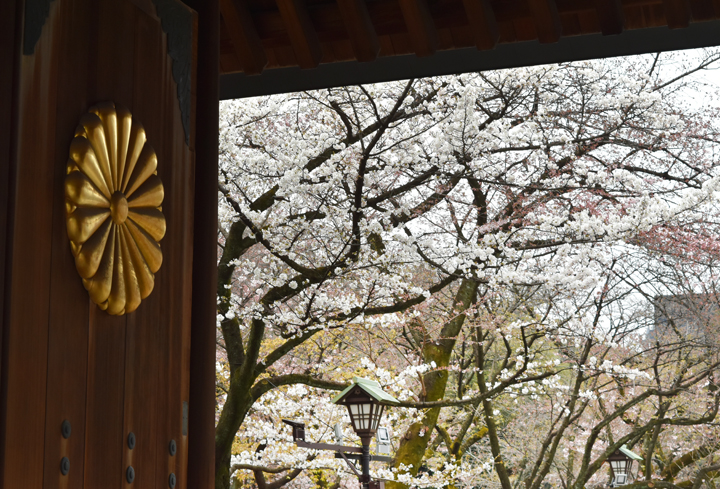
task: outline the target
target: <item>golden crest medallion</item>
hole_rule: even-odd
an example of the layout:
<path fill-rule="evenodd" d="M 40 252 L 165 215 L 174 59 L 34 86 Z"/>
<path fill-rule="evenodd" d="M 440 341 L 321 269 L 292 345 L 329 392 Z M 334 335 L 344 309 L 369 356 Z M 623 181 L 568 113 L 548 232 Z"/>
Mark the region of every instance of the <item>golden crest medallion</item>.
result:
<path fill-rule="evenodd" d="M 164 196 L 164 188 L 157 174 L 157 157 L 153 148 L 149 145 L 142 125 L 134 120 L 128 110 L 108 102 L 94 106 L 81 119 L 71 144 L 65 184 L 66 223 L 77 270 L 92 300 L 102 309 L 113 315 L 120 315 L 134 311 L 154 288 L 154 275 L 162 265 L 162 254 L 159 242 L 165 234 L 166 224 L 161 207 Z"/>

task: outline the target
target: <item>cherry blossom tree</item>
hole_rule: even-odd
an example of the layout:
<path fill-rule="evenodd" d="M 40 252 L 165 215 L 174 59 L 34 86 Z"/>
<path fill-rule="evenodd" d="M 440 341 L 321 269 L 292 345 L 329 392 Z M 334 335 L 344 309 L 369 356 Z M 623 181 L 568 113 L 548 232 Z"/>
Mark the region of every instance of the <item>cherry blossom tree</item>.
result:
<path fill-rule="evenodd" d="M 340 390 L 356 372 L 375 377 L 402 401 L 391 413 L 396 449 L 393 465 L 376 473 L 396 485 L 476 485 L 478 480 L 509 489 L 519 482 L 535 489 L 554 477 L 568 487 L 584 487 L 597 474 L 608 454 L 623 443 L 638 444 L 650 432 L 711 423 L 717 411 L 717 398 L 710 394 L 708 408 L 686 415 L 672 414 L 676 401 L 708 386 L 717 364 L 713 353 L 683 340 L 677 348 L 643 345 L 642 315 L 624 316 L 624 309 L 649 289 L 633 283 L 647 271 L 635 250 L 672 249 L 672 229 L 683 229 L 685 247 L 712 254 L 717 250 L 715 236 L 703 232 L 702 222 L 712 219 L 720 177 L 716 160 L 718 138 L 712 110 L 683 105 L 683 98 L 694 88 L 691 72 L 710 66 L 718 57 L 709 52 L 688 69 L 664 62 L 662 57 L 638 58 L 634 63 L 606 60 L 344 88 L 226 103 L 222 106 L 218 285 L 219 375 L 216 474 L 217 488 L 228 488 L 231 476 L 249 469 L 260 487 L 278 487 L 344 470 L 335 460 L 290 448 L 277 420 L 280 415 L 320 419 L 309 431 L 311 437 L 329 436 L 329 426 L 344 416 L 319 389 Z M 525 422 L 519 408 L 538 410 L 533 440 L 522 454 L 508 447 L 509 431 Z M 678 251 L 674 268 L 694 272 Z M 632 429 L 622 427 L 633 408 L 639 410 Z M 686 355 L 684 365 L 672 355 Z"/>

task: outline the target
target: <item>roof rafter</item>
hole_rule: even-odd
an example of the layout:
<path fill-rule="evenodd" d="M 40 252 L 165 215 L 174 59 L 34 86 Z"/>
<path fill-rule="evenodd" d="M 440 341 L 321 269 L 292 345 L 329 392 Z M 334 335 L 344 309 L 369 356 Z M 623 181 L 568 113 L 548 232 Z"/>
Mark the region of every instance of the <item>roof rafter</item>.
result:
<path fill-rule="evenodd" d="M 663 0 L 664 9 L 669 28 L 671 29 L 688 27 L 691 19 L 691 12 L 689 3 L 685 0 Z"/>
<path fill-rule="evenodd" d="M 412 45 L 416 55 L 422 57 L 434 54 L 437 48 L 437 31 L 426 0 L 399 0 L 399 2 Z"/>
<path fill-rule="evenodd" d="M 621 2 L 620 0 L 594 0 L 596 12 L 597 12 L 599 24 L 603 35 L 614 35 L 619 34 L 623 31 L 625 20 Z"/>
<path fill-rule="evenodd" d="M 353 50 L 358 61 L 365 62 L 372 61 L 376 59 L 380 49 L 379 40 L 369 14 L 365 0 L 336 0 L 346 29 L 349 35 Z"/>
<path fill-rule="evenodd" d="M 499 37 L 499 32 L 494 12 L 489 0 L 463 0 L 463 4 L 475 39 L 476 47 L 481 50 L 491 49 L 495 47 Z"/>
<path fill-rule="evenodd" d="M 318 37 L 307 10 L 307 6 L 303 0 L 276 0 L 276 2 L 288 34 L 300 68 L 313 68 L 318 66 L 322 57 L 322 50 Z"/>
<path fill-rule="evenodd" d="M 267 58 L 251 16 L 242 0 L 220 0 L 220 7 L 222 16 L 228 29 L 236 56 L 245 73 L 250 74 L 258 74 L 262 72 L 268 62 Z"/>
<path fill-rule="evenodd" d="M 538 37 L 539 43 L 553 43 L 558 41 L 562 33 L 562 28 L 555 0 L 528 0 L 528 4 L 532 13 Z"/>

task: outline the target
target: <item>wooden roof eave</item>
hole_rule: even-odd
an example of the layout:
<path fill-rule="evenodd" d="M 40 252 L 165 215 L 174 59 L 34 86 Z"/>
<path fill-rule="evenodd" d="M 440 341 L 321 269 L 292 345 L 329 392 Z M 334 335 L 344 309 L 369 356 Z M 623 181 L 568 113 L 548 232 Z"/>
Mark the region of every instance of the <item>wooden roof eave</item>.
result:
<path fill-rule="evenodd" d="M 310 71 L 294 67 L 267 69 L 261 75 L 249 76 L 242 73 L 220 74 L 220 99 L 230 99 L 340 86 L 375 83 L 393 80 L 433 76 L 561 62 L 715 46 L 720 44 L 720 19 L 703 22 L 691 23 L 687 28 L 677 29 L 658 27 L 625 31 L 618 35 L 606 36 L 598 34 L 560 38 L 559 42 L 544 44 L 532 41 L 496 45 L 494 49 L 481 51 L 474 48 L 468 48 L 440 51 L 431 56 L 422 58 L 413 54 L 380 58 L 368 63 L 353 61 L 322 64 Z"/>
<path fill-rule="evenodd" d="M 307 89 L 490 69 L 717 45 L 720 41 L 717 34 L 720 18 L 720 0 L 219 0 L 221 12 L 220 72 L 222 99 Z"/>

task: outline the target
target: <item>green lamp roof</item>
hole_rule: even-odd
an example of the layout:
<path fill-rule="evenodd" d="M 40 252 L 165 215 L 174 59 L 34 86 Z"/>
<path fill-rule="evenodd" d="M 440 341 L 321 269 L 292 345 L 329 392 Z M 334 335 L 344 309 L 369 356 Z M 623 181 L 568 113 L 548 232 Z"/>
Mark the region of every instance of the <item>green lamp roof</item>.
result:
<path fill-rule="evenodd" d="M 379 383 L 373 380 L 357 377 L 353 377 L 353 383 L 345 389 L 333 399 L 333 403 L 336 403 L 340 400 L 354 388 L 359 387 L 378 402 L 388 402 L 395 403 L 399 402 L 398 400 L 389 394 L 383 391 Z"/>
<path fill-rule="evenodd" d="M 619 449 L 621 453 L 634 460 L 640 461 L 644 459 L 639 455 L 629 449 L 628 449 L 626 445 L 622 445 Z"/>

